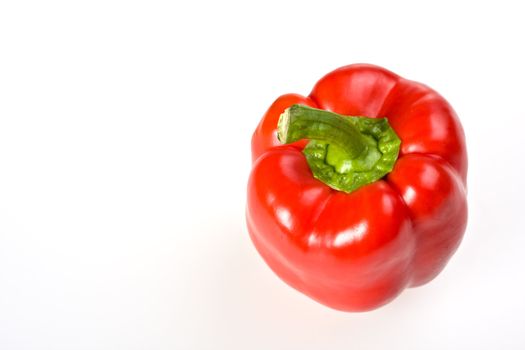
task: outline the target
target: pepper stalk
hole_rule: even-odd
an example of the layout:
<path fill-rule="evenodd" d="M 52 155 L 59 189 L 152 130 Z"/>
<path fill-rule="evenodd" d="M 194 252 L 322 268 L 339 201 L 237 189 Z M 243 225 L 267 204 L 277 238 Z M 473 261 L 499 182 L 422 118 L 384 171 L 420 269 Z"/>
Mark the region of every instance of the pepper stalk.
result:
<path fill-rule="evenodd" d="M 281 143 L 288 144 L 303 139 L 311 140 L 303 151 L 314 177 L 337 190 L 350 193 L 365 185 L 380 179 L 392 171 L 399 154 L 401 141 L 388 122 L 387 118 L 376 118 L 345 116 L 328 111 L 300 105 L 293 105 L 284 111 L 278 122 L 278 138 Z"/>

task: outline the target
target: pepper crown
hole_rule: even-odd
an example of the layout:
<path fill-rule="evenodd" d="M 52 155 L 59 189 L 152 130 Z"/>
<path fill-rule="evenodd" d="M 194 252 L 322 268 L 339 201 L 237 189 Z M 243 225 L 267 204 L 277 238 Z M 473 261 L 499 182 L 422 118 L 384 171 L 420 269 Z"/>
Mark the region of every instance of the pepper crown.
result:
<path fill-rule="evenodd" d="M 293 105 L 284 111 L 281 115 L 278 122 L 278 138 L 280 142 L 287 144 L 303 139 L 311 140 L 303 151 L 314 177 L 331 187 L 337 190 L 349 193 L 365 185 L 381 179 L 392 170 L 398 157 L 401 141 L 388 122 L 387 118 L 375 118 L 351 116 L 343 116 L 329 111 L 317 109 L 301 105 Z"/>

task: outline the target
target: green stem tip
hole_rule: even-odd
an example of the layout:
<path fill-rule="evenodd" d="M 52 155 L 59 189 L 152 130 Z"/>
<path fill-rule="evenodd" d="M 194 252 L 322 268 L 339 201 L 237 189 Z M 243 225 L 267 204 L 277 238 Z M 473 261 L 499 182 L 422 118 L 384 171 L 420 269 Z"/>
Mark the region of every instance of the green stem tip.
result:
<path fill-rule="evenodd" d="M 277 135 L 280 142 L 287 144 L 303 139 L 311 140 L 303 151 L 314 176 L 318 179 L 334 189 L 349 193 L 365 185 L 378 180 L 391 171 L 398 157 L 401 141 L 389 124 L 387 118 L 376 118 L 344 116 L 331 112 L 300 105 L 293 105 L 284 111 L 278 122 L 278 131 Z"/>

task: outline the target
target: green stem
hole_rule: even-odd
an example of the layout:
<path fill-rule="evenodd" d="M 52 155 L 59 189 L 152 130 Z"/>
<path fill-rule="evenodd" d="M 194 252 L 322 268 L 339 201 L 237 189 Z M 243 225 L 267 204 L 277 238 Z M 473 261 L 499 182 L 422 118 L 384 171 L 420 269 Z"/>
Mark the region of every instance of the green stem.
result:
<path fill-rule="evenodd" d="M 349 117 L 327 111 L 294 104 L 282 114 L 278 123 L 278 137 L 281 142 L 287 144 L 303 139 L 311 140 L 303 151 L 314 176 L 332 188 L 349 193 L 367 184 L 378 180 L 391 171 L 397 159 L 400 147 L 400 140 L 385 118 Z"/>
<path fill-rule="evenodd" d="M 328 111 L 316 109 L 300 105 L 294 105 L 284 111 L 278 122 L 278 139 L 283 143 L 291 143 L 303 139 L 326 141 L 339 147 L 345 151 L 350 158 L 355 158 L 361 154 L 368 146 L 362 138 L 358 129 L 353 125 L 347 122 L 346 118 L 337 114 Z"/>

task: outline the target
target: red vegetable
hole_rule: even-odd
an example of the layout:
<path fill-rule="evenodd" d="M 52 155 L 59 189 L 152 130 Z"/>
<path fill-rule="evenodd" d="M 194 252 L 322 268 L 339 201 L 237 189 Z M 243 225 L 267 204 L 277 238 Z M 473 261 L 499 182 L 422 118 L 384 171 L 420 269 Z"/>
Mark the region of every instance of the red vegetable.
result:
<path fill-rule="evenodd" d="M 308 97 L 292 94 L 283 95 L 276 100 L 263 117 L 252 138 L 253 167 L 248 184 L 247 222 L 252 241 L 260 254 L 275 273 L 291 286 L 323 304 L 339 310 L 362 311 L 376 308 L 390 301 L 407 287 L 419 286 L 432 280 L 444 267 L 460 243 L 467 223 L 466 179 L 467 159 L 463 129 L 453 109 L 439 94 L 422 84 L 404 79 L 385 69 L 370 65 L 349 65 L 329 73 L 318 82 Z M 386 152 L 380 137 L 370 133 L 376 122 L 389 133 L 392 146 Z M 329 111 L 342 115 L 387 119 L 376 121 L 364 118 L 345 118 L 316 109 Z M 379 166 L 376 155 L 388 158 L 390 166 Z M 349 129 L 341 137 L 339 125 Z M 291 107 L 296 104 L 317 108 Z M 305 136 L 315 141 L 301 140 Z"/>

